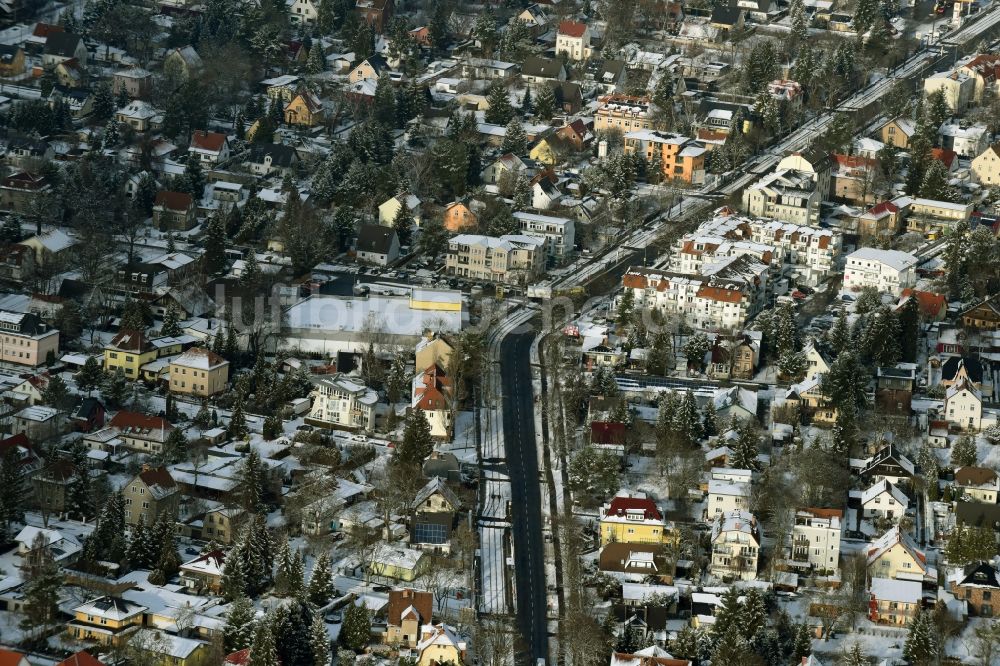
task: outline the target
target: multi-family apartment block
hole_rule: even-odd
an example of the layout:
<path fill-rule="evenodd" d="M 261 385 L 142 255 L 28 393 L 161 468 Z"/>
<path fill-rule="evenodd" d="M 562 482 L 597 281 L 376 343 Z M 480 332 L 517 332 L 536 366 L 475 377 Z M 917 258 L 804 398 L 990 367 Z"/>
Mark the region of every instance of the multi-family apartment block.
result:
<path fill-rule="evenodd" d="M 650 164 L 659 163 L 664 180 L 675 180 L 697 185 L 703 184 L 705 177 L 705 157 L 708 151 L 702 143 L 686 136 L 650 130 L 636 130 L 625 133 L 624 150 L 625 154 L 637 154 Z"/>
<path fill-rule="evenodd" d="M 594 132 L 599 132 L 613 129 L 626 133 L 636 130 L 649 130 L 653 128 L 652 113 L 652 105 L 649 97 L 643 97 L 615 94 L 599 98 L 600 105 L 594 115 Z"/>
<path fill-rule="evenodd" d="M 897 296 L 905 289 L 915 287 L 917 258 L 909 253 L 895 250 L 887 250 L 868 247 L 859 249 L 847 256 L 843 285 L 846 290 L 859 290 L 865 287 L 873 287 L 882 292 L 887 292 Z"/>
<path fill-rule="evenodd" d="M 59 347 L 59 331 L 43 322 L 38 315 L 30 313 L 19 313 L 0 310 L 0 361 L 20 365 L 35 367 L 47 362 L 50 353 L 55 356 Z"/>
<path fill-rule="evenodd" d="M 543 273 L 547 254 L 546 249 L 547 241 L 545 237 L 525 234 L 510 234 L 497 237 L 481 235 L 461 234 L 451 238 L 446 258 L 446 269 L 448 274 L 472 279 L 509 284 L 526 284 Z"/>
<path fill-rule="evenodd" d="M 516 212 L 513 217 L 518 221 L 521 231 L 528 235 L 543 236 L 548 240 L 547 247 L 549 256 L 558 259 L 564 258 L 573 252 L 575 247 L 575 222 L 571 219 L 525 212 Z"/>
<path fill-rule="evenodd" d="M 357 380 L 340 373 L 314 379 L 314 388 L 311 395 L 313 402 L 309 419 L 336 427 L 372 430 L 374 426 L 378 397 L 376 392 Z"/>
<path fill-rule="evenodd" d="M 744 193 L 743 198 L 744 207 L 750 215 L 802 224 L 817 223 L 819 218 L 820 203 L 826 194 L 817 187 L 816 181 L 811 174 L 802 171 L 787 169 L 768 174 L 749 187 Z"/>
<path fill-rule="evenodd" d="M 801 508 L 796 510 L 791 541 L 791 566 L 800 567 L 804 566 L 819 570 L 837 570 L 839 565 L 843 511 L 839 509 L 819 508 Z"/>

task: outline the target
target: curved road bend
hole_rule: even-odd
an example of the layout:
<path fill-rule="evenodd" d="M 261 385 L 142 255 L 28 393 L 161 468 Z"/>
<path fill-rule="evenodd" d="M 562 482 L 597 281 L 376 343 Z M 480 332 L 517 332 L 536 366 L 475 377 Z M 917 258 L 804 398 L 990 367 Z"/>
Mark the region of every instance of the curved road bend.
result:
<path fill-rule="evenodd" d="M 534 665 L 537 658 L 549 659 L 548 646 L 547 607 L 540 485 L 534 422 L 535 413 L 530 362 L 530 348 L 535 332 L 510 333 L 502 342 L 500 352 L 502 391 L 505 399 L 503 405 L 503 428 L 511 490 L 511 516 L 514 557 L 517 629 L 524 640 L 524 650 L 519 653 L 515 663 Z"/>

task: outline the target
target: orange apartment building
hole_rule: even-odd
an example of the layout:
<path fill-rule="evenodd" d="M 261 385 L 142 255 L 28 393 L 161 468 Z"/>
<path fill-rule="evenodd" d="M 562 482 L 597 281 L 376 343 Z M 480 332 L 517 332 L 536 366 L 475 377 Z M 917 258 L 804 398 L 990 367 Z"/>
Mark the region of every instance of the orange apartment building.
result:
<path fill-rule="evenodd" d="M 679 181 L 695 185 L 703 184 L 705 176 L 705 156 L 708 152 L 704 145 L 693 139 L 681 135 L 647 130 L 630 131 L 625 134 L 624 153 L 629 154 L 637 153 L 651 164 L 658 155 L 662 168 L 664 180 Z"/>

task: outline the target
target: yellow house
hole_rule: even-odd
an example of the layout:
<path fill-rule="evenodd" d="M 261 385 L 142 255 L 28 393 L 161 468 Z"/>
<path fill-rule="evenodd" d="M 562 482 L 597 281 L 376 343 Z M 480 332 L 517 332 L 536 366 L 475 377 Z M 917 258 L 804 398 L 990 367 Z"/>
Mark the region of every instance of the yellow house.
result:
<path fill-rule="evenodd" d="M 91 641 L 103 646 L 120 646 L 141 628 L 146 607 L 123 599 L 105 596 L 85 603 L 73 609 L 74 618 L 68 624 L 68 633 L 74 640 Z"/>
<path fill-rule="evenodd" d="M 170 380 L 169 385 L 171 392 L 202 397 L 207 397 L 223 392 L 228 385 L 229 362 L 208 349 L 200 348 L 193 348 L 171 360 L 169 367 Z"/>
<path fill-rule="evenodd" d="M 296 95 L 284 110 L 285 124 L 309 127 L 314 127 L 322 123 L 325 116 L 323 103 L 317 96 L 310 92 L 304 91 Z"/>
<path fill-rule="evenodd" d="M 440 664 L 462 664 L 465 660 L 467 643 L 460 638 L 452 627 L 443 624 L 425 626 L 422 631 L 421 639 L 416 648 L 418 656 L 417 662 L 418 666 L 434 666 Z"/>
<path fill-rule="evenodd" d="M 433 607 L 433 595 L 429 592 L 419 591 L 411 589 L 390 590 L 386 623 L 386 631 L 383 637 L 383 642 L 389 645 L 404 645 L 411 648 L 415 648 L 420 638 L 420 628 L 431 623 Z"/>
<path fill-rule="evenodd" d="M 926 575 L 927 571 L 926 555 L 918 549 L 916 544 L 910 536 L 901 531 L 900 526 L 895 526 L 869 546 L 867 557 L 868 572 L 871 577 L 908 579 L 913 580 L 920 580 Z"/>
<path fill-rule="evenodd" d="M 603 505 L 600 526 L 601 546 L 611 543 L 663 543 L 668 535 L 663 517 L 655 503 L 643 493 L 639 492 L 620 491 L 609 504 Z"/>
<path fill-rule="evenodd" d="M 785 400 L 786 405 L 799 407 L 803 412 L 811 416 L 813 422 L 821 424 L 832 424 L 836 422 L 837 416 L 837 410 L 829 401 L 822 391 L 821 377 L 816 375 L 790 387 L 786 393 Z"/>
<path fill-rule="evenodd" d="M 154 663 L 158 666 L 209 666 L 208 642 L 190 638 L 186 638 L 171 634 L 155 629 L 140 629 L 130 642 L 138 651 L 148 654 L 153 659 L 148 663 Z"/>
<path fill-rule="evenodd" d="M 554 135 L 541 138 L 532 146 L 529 152 L 529 157 L 541 163 L 552 166 L 558 163 L 559 159 L 552 143 Z"/>
<path fill-rule="evenodd" d="M 158 354 L 156 349 L 149 341 L 141 331 L 131 330 L 126 329 L 119 332 L 104 348 L 104 370 L 112 374 L 120 369 L 124 373 L 125 377 L 133 380 L 140 378 L 142 366 L 155 360 Z"/>
<path fill-rule="evenodd" d="M 395 548 L 384 544 L 372 560 L 369 571 L 372 576 L 404 582 L 413 582 L 426 568 L 427 561 L 422 551 L 403 547 Z"/>
<path fill-rule="evenodd" d="M 446 339 L 436 336 L 422 339 L 416 346 L 415 357 L 415 368 L 420 369 L 425 369 L 436 365 L 441 368 L 447 370 L 454 348 Z"/>

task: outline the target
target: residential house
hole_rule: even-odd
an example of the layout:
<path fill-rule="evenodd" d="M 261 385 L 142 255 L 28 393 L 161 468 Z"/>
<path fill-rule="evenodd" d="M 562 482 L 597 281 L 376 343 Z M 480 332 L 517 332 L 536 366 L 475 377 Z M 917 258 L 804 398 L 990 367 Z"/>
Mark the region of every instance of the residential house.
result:
<path fill-rule="evenodd" d="M 169 664 L 173 666 L 200 666 L 206 662 L 210 644 L 205 641 L 180 636 L 155 629 L 145 628 L 139 630 L 135 643 L 139 648 L 140 654 L 146 654 L 151 659 L 150 663 L 161 664 Z"/>
<path fill-rule="evenodd" d="M 491 184 L 496 184 L 507 174 L 513 176 L 523 171 L 529 170 L 529 164 L 524 160 L 510 153 L 506 153 L 484 168 L 481 175 L 484 183 Z"/>
<path fill-rule="evenodd" d="M 569 60 L 580 61 L 588 59 L 591 54 L 591 35 L 588 26 L 584 23 L 566 20 L 560 22 L 557 30 L 555 51 L 557 55 L 565 55 Z"/>
<path fill-rule="evenodd" d="M 805 566 L 821 571 L 838 571 L 842 531 L 843 511 L 839 509 L 819 508 L 801 508 L 796 510 L 791 538 L 791 565 L 796 567 Z"/>
<path fill-rule="evenodd" d="M 663 554 L 664 549 L 662 544 L 647 544 L 611 542 L 602 548 L 599 557 L 598 567 L 603 572 L 611 572 L 643 577 L 664 575 L 669 572 L 668 564 Z"/>
<path fill-rule="evenodd" d="M 307 91 L 302 91 L 295 96 L 284 109 L 284 116 L 286 124 L 310 127 L 318 126 L 325 121 L 325 111 L 323 103 L 315 94 Z"/>
<path fill-rule="evenodd" d="M 102 596 L 72 608 L 73 619 L 66 625 L 71 638 L 82 641 L 94 642 L 98 645 L 120 647 L 130 640 L 133 634 L 141 629 L 147 607 L 121 598 Z"/>
<path fill-rule="evenodd" d="M 385 30 L 394 13 L 394 0 L 356 0 L 355 7 L 355 11 L 361 20 L 367 23 L 374 29 L 377 34 L 382 34 Z"/>
<path fill-rule="evenodd" d="M 930 75 L 924 78 L 923 89 L 925 95 L 930 95 L 940 90 L 944 93 L 944 98 L 951 110 L 958 115 L 963 114 L 972 101 L 976 86 L 976 80 L 959 70 L 948 72 L 941 72 Z"/>
<path fill-rule="evenodd" d="M 364 60 L 349 73 L 348 80 L 352 85 L 364 80 L 377 81 L 383 73 L 390 71 L 388 64 L 383 56 L 376 54 Z"/>
<path fill-rule="evenodd" d="M 974 124 L 957 120 L 949 120 L 944 122 L 938 130 L 938 134 L 941 139 L 941 147 L 964 157 L 973 158 L 981 154 L 988 148 L 991 135 L 986 125 L 979 123 Z"/>
<path fill-rule="evenodd" d="M 443 225 L 446 230 L 453 233 L 460 233 L 470 228 L 475 227 L 478 223 L 478 217 L 472 211 L 467 204 L 460 202 L 452 202 L 447 205 L 443 213 Z"/>
<path fill-rule="evenodd" d="M 146 132 L 152 129 L 155 120 L 160 117 L 160 112 L 149 103 L 141 100 L 134 100 L 127 105 L 117 110 L 115 114 L 115 120 L 137 132 Z"/>
<path fill-rule="evenodd" d="M 15 312 L 0 310 L 0 360 L 10 364 L 35 367 L 55 360 L 59 349 L 60 335 L 59 331 L 45 323 L 37 314 Z"/>
<path fill-rule="evenodd" d="M 909 299 L 913 299 L 916 301 L 921 318 L 930 322 L 938 322 L 943 320 L 947 313 L 947 299 L 943 294 L 927 291 L 912 289 L 904 289 L 899 302 L 896 307 L 897 313 L 904 306 Z M 970 325 L 963 321 L 964 326 Z"/>
<path fill-rule="evenodd" d="M 1000 295 L 996 295 L 989 297 L 977 304 L 961 312 L 959 316 L 962 324 L 964 327 L 973 329 L 991 331 L 1000 329 Z"/>
<path fill-rule="evenodd" d="M 709 570 L 711 574 L 726 579 L 752 580 L 756 578 L 761 540 L 761 535 L 756 518 L 748 511 L 737 510 L 720 515 L 714 523 L 711 534 L 712 554 Z"/>
<path fill-rule="evenodd" d="M 909 148 L 911 138 L 915 135 L 916 131 L 915 124 L 909 118 L 898 117 L 886 123 L 880 130 L 880 138 L 883 143 L 897 147 L 904 150 Z"/>
<path fill-rule="evenodd" d="M 217 354 L 205 348 L 195 347 L 171 359 L 169 365 L 169 391 L 178 394 L 206 398 L 225 391 L 228 385 L 229 371 L 229 362 Z"/>
<path fill-rule="evenodd" d="M 737 510 L 748 510 L 750 503 L 751 484 L 750 480 L 751 475 L 749 470 L 739 470 L 746 475 L 723 475 L 719 477 L 713 476 L 708 483 L 708 490 L 707 503 L 705 511 L 705 520 L 710 523 L 714 522 L 720 515 L 727 514 Z"/>
<path fill-rule="evenodd" d="M 909 499 L 906 495 L 887 480 L 881 480 L 863 491 L 861 497 L 861 505 L 864 517 L 870 519 L 899 520 L 906 512 L 909 506 Z"/>
<path fill-rule="evenodd" d="M 227 137 L 224 133 L 195 130 L 191 135 L 189 147 L 189 153 L 195 155 L 201 162 L 209 168 L 216 166 L 230 158 L 230 148 Z"/>
<path fill-rule="evenodd" d="M 316 22 L 319 14 L 318 9 L 319 2 L 315 3 L 311 0 L 294 0 L 289 7 L 289 19 L 294 23 L 305 25 L 311 25 Z"/>
<path fill-rule="evenodd" d="M 958 67 L 957 71 L 970 77 L 974 83 L 971 101 L 976 104 L 982 103 L 984 95 L 988 90 L 995 94 L 1000 91 L 1000 55 L 994 54 L 985 54 L 981 53 L 971 57 Z"/>
<path fill-rule="evenodd" d="M 877 371 L 876 393 L 875 402 L 881 414 L 888 416 L 910 417 L 912 396 L 916 380 L 916 364 L 899 363 L 894 367 L 880 367 Z"/>
<path fill-rule="evenodd" d="M 971 165 L 971 172 L 974 182 L 989 186 L 996 186 L 1000 185 L 1000 142 L 990 146 L 972 160 Z"/>
<path fill-rule="evenodd" d="M 518 211 L 513 216 L 523 234 L 544 237 L 547 241 L 547 249 L 550 257 L 560 261 L 565 259 L 575 251 L 575 223 L 571 219 L 546 215 L 523 212 Z"/>
<path fill-rule="evenodd" d="M 965 466 L 956 469 L 954 473 L 955 487 L 960 500 L 995 504 L 1000 502 L 1000 480 L 996 471 L 990 468 L 971 466 Z"/>
<path fill-rule="evenodd" d="M 147 454 L 157 454 L 162 453 L 169 434 L 174 426 L 161 416 L 152 416 L 126 411 L 120 411 L 109 421 L 109 427 L 115 430 L 125 447 L 134 451 Z"/>
<path fill-rule="evenodd" d="M 417 666 L 437 666 L 451 663 L 458 664 L 465 663 L 467 646 L 466 642 L 460 638 L 453 627 L 443 624 L 426 625 L 421 628 L 421 637 L 415 649 L 417 656 L 416 662 Z"/>
<path fill-rule="evenodd" d="M 383 642 L 389 645 L 415 648 L 420 638 L 420 627 L 431 624 L 433 607 L 433 595 L 429 592 L 407 588 L 399 590 L 390 590 L 386 615 L 386 630 L 383 636 Z"/>
<path fill-rule="evenodd" d="M 965 601 L 969 615 L 975 617 L 991 618 L 1000 616 L 1000 583 L 996 569 L 988 562 L 980 561 L 968 564 L 960 576 L 950 581 L 950 590 L 957 600 Z"/>
<path fill-rule="evenodd" d="M 289 173 L 299 161 L 297 152 L 293 147 L 280 144 L 268 143 L 254 143 L 250 145 L 249 152 L 244 164 L 254 174 L 265 177 L 275 174 L 283 175 Z"/>
<path fill-rule="evenodd" d="M 566 69 L 564 60 L 560 58 L 546 58 L 532 55 L 525 58 L 521 66 L 521 78 L 525 83 L 534 85 L 543 84 L 547 85 L 552 81 L 565 81 L 567 77 Z"/>
<path fill-rule="evenodd" d="M 666 525 L 661 512 L 652 499 L 640 492 L 619 491 L 611 501 L 602 507 L 601 512 L 599 530 L 602 546 L 614 542 L 655 544 L 664 542 L 666 535 Z"/>
<path fill-rule="evenodd" d="M 539 3 L 532 3 L 525 8 L 517 16 L 524 24 L 531 34 L 536 38 L 543 34 L 547 31 L 550 21 L 544 10 Z"/>
<path fill-rule="evenodd" d="M 189 79 L 199 74 L 203 67 L 203 61 L 192 45 L 175 48 L 168 53 L 163 62 L 163 68 L 165 72 L 170 72 L 180 79 L 185 80 Z"/>
<path fill-rule="evenodd" d="M 0 666 L 32 666 L 25 654 L 11 650 L 4 649 L 0 649 Z"/>
<path fill-rule="evenodd" d="M 6 154 L 7 161 L 15 167 L 32 171 L 37 171 L 41 164 L 54 159 L 54 151 L 50 143 L 43 140 L 20 136 L 16 136 L 8 140 Z"/>
<path fill-rule="evenodd" d="M 75 482 L 77 475 L 75 467 L 68 458 L 60 456 L 50 461 L 36 474 L 31 477 L 31 482 L 33 506 L 37 508 L 45 515 L 61 515 L 66 511 L 70 485 Z M 23 434 L 19 436 L 27 441 L 27 437 Z"/>
<path fill-rule="evenodd" d="M 625 134 L 636 131 L 653 129 L 652 104 L 649 97 L 641 97 L 618 94 L 613 94 L 598 98 L 599 105 L 594 117 L 594 131 L 599 132 L 615 129 Z"/>
<path fill-rule="evenodd" d="M 22 75 L 26 71 L 24 50 L 21 47 L 13 45 L 0 45 L 0 78 L 13 78 Z"/>
<path fill-rule="evenodd" d="M 545 237 L 510 234 L 498 237 L 467 234 L 460 234 L 450 239 L 446 259 L 446 270 L 448 275 L 507 284 L 526 284 L 543 274 L 547 254 Z"/>
<path fill-rule="evenodd" d="M 959 429 L 974 432 L 980 430 L 983 417 L 982 394 L 966 377 L 946 389 L 944 408 L 945 419 L 951 424 Z"/>
<path fill-rule="evenodd" d="M 180 565 L 179 569 L 181 584 L 194 594 L 201 594 L 207 592 L 219 595 L 222 591 L 222 582 L 225 559 L 225 553 L 218 549 L 214 549 Z"/>
<path fill-rule="evenodd" d="M 780 169 L 762 177 L 745 190 L 743 196 L 744 207 L 751 216 L 786 221 L 802 225 L 813 224 L 819 222 L 819 208 L 826 191 L 819 188 L 812 174 L 794 169 Z"/>
<path fill-rule="evenodd" d="M 744 10 L 734 5 L 720 4 L 713 7 L 711 15 L 709 25 L 724 35 L 728 34 L 733 31 L 741 31 L 745 23 L 745 14 Z"/>
<path fill-rule="evenodd" d="M 855 155 L 834 154 L 834 166 L 831 176 L 831 185 L 830 198 L 854 205 L 869 205 L 875 203 L 876 197 L 873 185 L 874 176 L 878 164 L 877 160 Z"/>
<path fill-rule="evenodd" d="M 988 374 L 984 374 L 984 368 L 979 359 L 973 357 L 949 356 L 940 366 L 940 384 L 946 388 L 959 384 L 966 381 L 976 388 L 988 393 L 987 387 L 991 388 Z"/>
<path fill-rule="evenodd" d="M 103 666 L 102 662 L 98 661 L 95 657 L 92 656 L 86 651 L 81 650 L 55 665 L 58 666 Z M 29 666 L 27 665 L 17 664 L 16 666 Z"/>
<path fill-rule="evenodd" d="M 820 424 L 831 425 L 835 423 L 837 418 L 837 410 L 822 390 L 822 377 L 817 373 L 796 384 L 791 385 L 785 394 L 785 405 L 798 409 L 800 414 L 805 420 Z"/>
<path fill-rule="evenodd" d="M 755 418 L 758 406 L 757 391 L 737 386 L 727 388 L 721 388 L 714 390 L 712 398 L 714 408 L 721 422 L 728 422 L 734 418 L 742 422 Z"/>
<path fill-rule="evenodd" d="M 142 331 L 124 329 L 119 331 L 104 348 L 104 370 L 109 373 L 121 370 L 126 378 L 135 380 L 141 376 L 141 367 L 157 358 L 157 350 L 150 342 Z"/>
<path fill-rule="evenodd" d="M 47 38 L 42 55 L 42 64 L 44 68 L 51 69 L 60 63 L 74 58 L 81 66 L 86 67 L 89 54 L 81 36 L 66 32 L 51 32 Z"/>
<path fill-rule="evenodd" d="M 371 430 L 374 428 L 378 395 L 362 383 L 341 373 L 311 378 L 315 386 L 311 394 L 313 401 L 309 416 L 310 419 L 325 427 Z"/>
<path fill-rule="evenodd" d="M 417 226 L 420 226 L 422 220 L 421 209 L 421 202 L 419 198 L 411 194 L 399 194 L 387 200 L 379 205 L 379 224 L 390 227 L 392 227 L 397 216 L 404 205 L 405 205 Z"/>
<path fill-rule="evenodd" d="M 869 575 L 874 577 L 921 581 L 928 571 L 925 553 L 919 550 L 914 540 L 899 527 L 895 526 L 871 543 L 867 551 L 867 563 Z"/>
<path fill-rule="evenodd" d="M 859 476 L 868 483 L 875 483 L 884 479 L 889 480 L 893 485 L 909 487 L 915 474 L 915 469 L 913 464 L 906 456 L 899 452 L 895 445 L 890 444 L 881 448 L 862 462 Z"/>
<path fill-rule="evenodd" d="M 516 73 L 518 67 L 515 63 L 498 60 L 472 57 L 465 59 L 462 63 L 460 71 L 464 78 L 472 80 L 486 80 L 486 81 L 511 79 Z"/>
<path fill-rule="evenodd" d="M 390 226 L 386 226 L 379 224 L 362 224 L 359 230 L 356 246 L 356 258 L 360 263 L 371 264 L 379 266 L 387 266 L 395 262 L 400 257 L 400 246 L 398 236 L 395 229 Z"/>
<path fill-rule="evenodd" d="M 404 547 L 400 547 L 383 543 L 378 548 L 369 565 L 369 573 L 377 580 L 408 582 L 413 582 L 426 570 L 430 561 L 422 551 Z"/>
<path fill-rule="evenodd" d="M 112 79 L 112 90 L 115 95 L 119 95 L 123 92 L 132 99 L 145 99 L 151 94 L 153 85 L 153 76 L 151 72 L 137 67 L 119 70 L 114 73 Z"/>
<path fill-rule="evenodd" d="M 450 550 L 451 535 L 455 520 L 456 513 L 460 506 L 459 500 L 441 478 L 435 476 L 417 494 L 410 505 L 411 515 L 409 527 L 409 543 L 414 549 L 448 553 Z"/>
<path fill-rule="evenodd" d="M 154 468 L 145 463 L 142 469 L 130 482 L 126 483 L 122 490 L 126 505 L 125 514 L 126 522 L 133 526 L 142 521 L 147 527 L 153 525 L 162 518 L 169 520 L 171 524 L 177 520 L 181 495 L 179 487 L 175 482 L 167 468 L 162 466 Z"/>
<path fill-rule="evenodd" d="M 213 541 L 222 545 L 231 545 L 236 539 L 237 533 L 243 513 L 242 509 L 235 507 L 219 507 L 206 512 L 203 517 L 200 538 L 204 540 Z"/>
<path fill-rule="evenodd" d="M 153 211 L 153 223 L 161 231 L 187 231 L 194 227 L 197 221 L 195 203 L 191 195 L 187 192 L 165 191 L 159 191 L 155 197 Z"/>
<path fill-rule="evenodd" d="M 452 381 L 438 365 L 432 365 L 416 375 L 412 383 L 411 400 L 411 408 L 423 411 L 431 430 L 431 435 L 436 438 L 450 441 L 453 433 L 452 415 L 454 399 Z"/>
<path fill-rule="evenodd" d="M 873 287 L 882 292 L 888 292 L 898 297 L 904 289 L 915 287 L 917 258 L 907 252 L 866 247 L 857 250 L 848 256 L 844 274 L 844 289 L 858 291 L 865 287 Z"/>
<path fill-rule="evenodd" d="M 25 407 L 14 414 L 11 429 L 11 435 L 25 434 L 29 440 L 35 442 L 42 442 L 60 435 L 65 431 L 66 423 L 65 413 L 51 407 L 39 405 Z"/>
<path fill-rule="evenodd" d="M 449 368 L 454 348 L 447 339 L 438 335 L 432 335 L 421 339 L 417 344 L 415 350 L 415 368 L 429 368 L 435 366 L 442 368 Z"/>
<path fill-rule="evenodd" d="M 633 130 L 625 134 L 624 153 L 629 154 L 638 154 L 648 164 L 659 164 L 664 179 L 670 181 L 676 180 L 695 185 L 703 184 L 705 176 L 705 157 L 707 150 L 702 143 L 681 135 L 650 130 Z"/>
<path fill-rule="evenodd" d="M 86 81 L 86 71 L 76 59 L 68 59 L 60 62 L 53 67 L 53 72 L 55 79 L 57 85 L 67 89 L 73 89 L 78 88 L 84 85 Z"/>
<path fill-rule="evenodd" d="M 922 602 L 922 587 L 920 581 L 902 580 L 878 577 L 872 577 L 869 587 L 870 595 L 868 617 L 872 622 L 903 627 L 909 626 L 912 621 L 920 610 Z"/>

